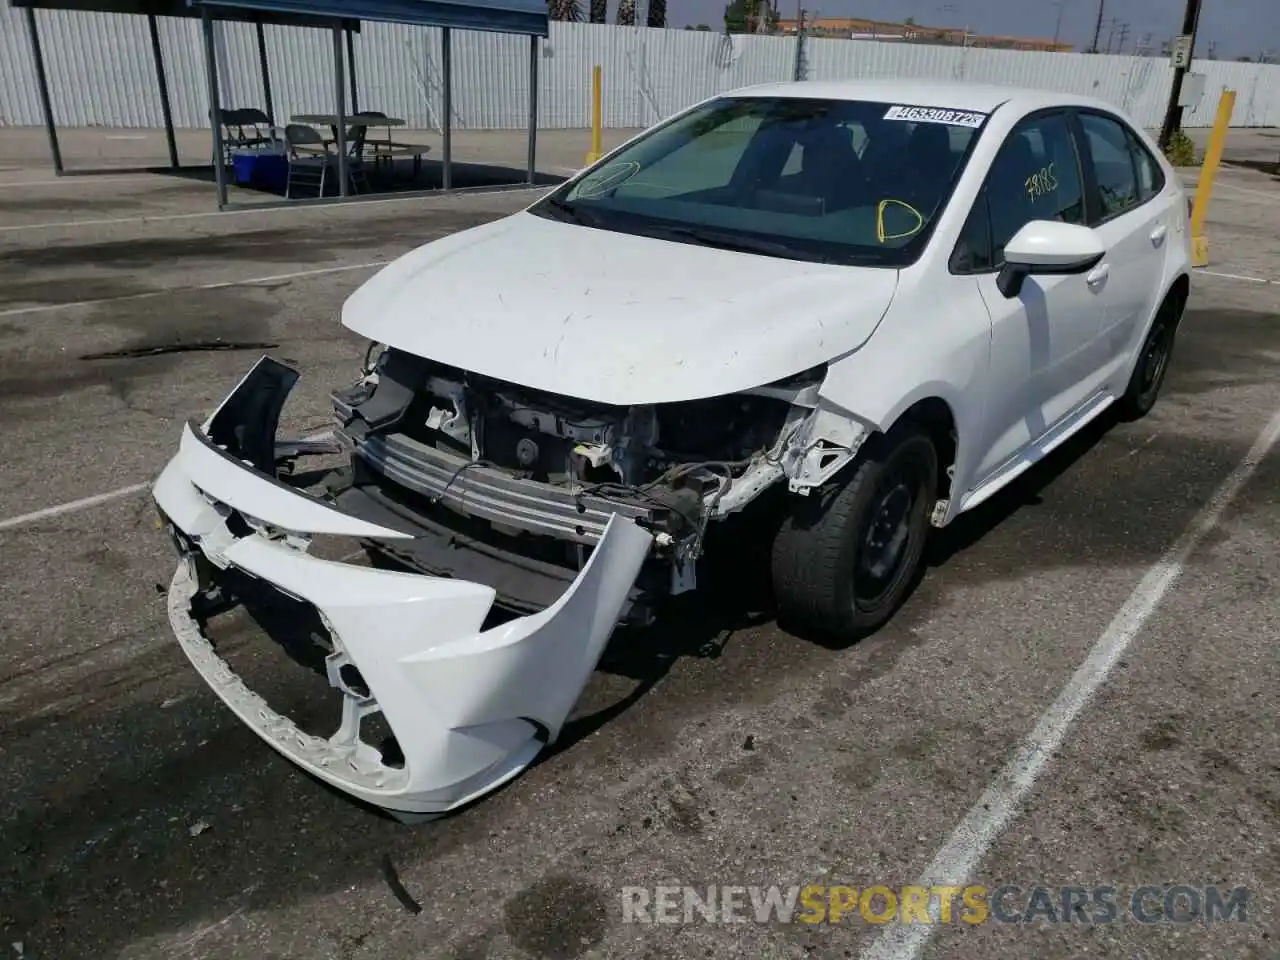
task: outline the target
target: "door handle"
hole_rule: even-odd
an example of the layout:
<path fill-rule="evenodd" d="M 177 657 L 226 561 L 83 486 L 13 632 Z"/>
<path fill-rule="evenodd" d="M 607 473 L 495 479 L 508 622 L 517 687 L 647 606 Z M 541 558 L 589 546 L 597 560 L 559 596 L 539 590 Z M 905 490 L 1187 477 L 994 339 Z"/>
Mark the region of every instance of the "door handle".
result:
<path fill-rule="evenodd" d="M 1086 277 L 1086 281 L 1089 286 L 1096 289 L 1101 287 L 1105 282 L 1109 274 L 1109 265 L 1103 264 L 1095 269 Z"/>
<path fill-rule="evenodd" d="M 1150 238 L 1154 246 L 1159 247 L 1164 241 L 1167 235 L 1168 230 L 1166 225 L 1160 224 L 1150 233 Z"/>

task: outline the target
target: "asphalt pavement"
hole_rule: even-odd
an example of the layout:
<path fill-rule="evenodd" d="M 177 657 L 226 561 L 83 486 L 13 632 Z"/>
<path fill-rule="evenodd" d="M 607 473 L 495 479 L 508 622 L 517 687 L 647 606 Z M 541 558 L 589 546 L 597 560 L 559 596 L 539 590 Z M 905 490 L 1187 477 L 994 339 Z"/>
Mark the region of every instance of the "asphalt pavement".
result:
<path fill-rule="evenodd" d="M 624 915 L 625 887 L 909 886 L 939 862 L 973 864 L 967 882 L 1010 891 L 1005 912 L 1020 912 L 1034 887 L 1116 887 L 1122 908 L 1116 922 L 946 923 L 917 945 L 923 957 L 1275 957 L 1280 867 L 1280 624 L 1280 451 L 1258 447 L 1280 404 L 1280 185 L 1261 170 L 1226 169 L 1210 211 L 1211 268 L 1198 274 L 1163 397 L 1146 420 L 1090 428 L 1008 490 L 934 538 L 926 577 L 890 626 L 865 642 L 835 650 L 781 631 L 751 585 L 732 580 L 679 620 L 617 637 L 554 752 L 504 789 L 449 819 L 411 827 L 378 816 L 319 786 L 259 741 L 200 681 L 168 633 L 163 592 L 176 562 L 144 489 L 174 450 L 182 422 L 215 406 L 263 351 L 303 370 L 283 427 L 301 433 L 328 423 L 327 391 L 354 378 L 365 344 L 338 325 L 340 302 L 380 264 L 431 239 L 520 209 L 532 192 L 211 215 L 207 184 L 166 177 L 84 178 L 40 185 L 17 170 L 0 177 L 0 723 L 7 788 L 0 797 L 0 952 L 30 958 L 357 958 L 856 957 L 886 932 L 856 909 L 839 922 L 633 923 Z M 236 615 L 219 634 L 247 682 L 283 712 L 316 715 L 315 686 Z M 1247 916 L 1212 923 L 1134 922 L 1127 897 L 1140 886 L 1247 889 Z M 1018 764 L 1026 737 L 1057 716 L 1082 664 L 1109 642 L 1115 665 L 1034 768 Z M 1001 780 L 1012 762 L 1028 783 Z M 984 796 L 1013 800 L 983 812 Z"/>

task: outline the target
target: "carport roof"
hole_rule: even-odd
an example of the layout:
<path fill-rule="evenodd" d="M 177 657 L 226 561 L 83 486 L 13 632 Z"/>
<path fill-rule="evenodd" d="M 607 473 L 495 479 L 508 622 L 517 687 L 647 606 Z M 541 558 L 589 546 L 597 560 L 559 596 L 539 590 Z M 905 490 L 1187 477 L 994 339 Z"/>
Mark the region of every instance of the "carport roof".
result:
<path fill-rule="evenodd" d="M 548 16 L 545 0 L 466 0 L 462 2 L 439 0 L 185 0 L 191 7 L 207 7 L 212 11 L 222 9 L 263 11 L 277 14 L 312 17 L 344 18 L 542 36 L 548 36 Z"/>
<path fill-rule="evenodd" d="M 339 19 L 350 29 L 359 21 L 378 21 L 483 31 L 547 36 L 549 32 L 546 0 L 9 0 L 11 6 L 55 10 L 87 11 L 179 17 L 198 15 L 203 6 L 215 18 L 306 26 L 329 26 Z"/>
<path fill-rule="evenodd" d="M 94 12 L 164 17 L 200 17 L 200 10 L 190 7 L 185 0 L 9 0 L 10 7 L 81 12 Z M 333 17 L 331 13 L 322 19 L 307 16 L 285 15 L 266 11 L 242 8 L 210 9 L 211 16 L 219 20 L 233 20 L 287 26 L 318 27 L 328 28 L 333 26 Z M 359 21 L 344 18 L 343 28 L 359 32 Z"/>

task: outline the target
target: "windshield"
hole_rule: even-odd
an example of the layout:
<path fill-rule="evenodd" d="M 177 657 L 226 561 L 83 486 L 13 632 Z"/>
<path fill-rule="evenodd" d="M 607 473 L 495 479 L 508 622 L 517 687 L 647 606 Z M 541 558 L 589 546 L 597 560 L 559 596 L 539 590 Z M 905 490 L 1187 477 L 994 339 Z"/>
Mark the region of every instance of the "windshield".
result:
<path fill-rule="evenodd" d="M 728 97 L 715 99 L 640 138 L 581 179 L 561 187 L 530 209 L 538 215 L 610 230 L 802 260 L 893 267 L 907 265 L 920 254 L 988 115 L 920 105 L 817 99 Z"/>

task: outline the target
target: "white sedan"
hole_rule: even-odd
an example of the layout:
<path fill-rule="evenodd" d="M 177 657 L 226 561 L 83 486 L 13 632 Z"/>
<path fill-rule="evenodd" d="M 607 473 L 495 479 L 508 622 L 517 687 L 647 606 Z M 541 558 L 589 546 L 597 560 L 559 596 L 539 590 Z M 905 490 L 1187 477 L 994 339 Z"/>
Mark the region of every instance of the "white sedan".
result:
<path fill-rule="evenodd" d="M 559 732 L 617 623 L 659 619 L 668 598 L 694 590 L 713 527 L 738 523 L 771 561 L 779 618 L 801 629 L 852 641 L 887 622 L 919 568 L 927 534 L 984 501 L 1105 410 L 1139 417 L 1155 404 L 1190 289 L 1188 202 L 1176 175 L 1146 133 L 1112 105 L 1080 97 L 957 83 L 803 83 L 755 86 L 705 100 L 636 137 L 521 212 L 425 245 L 387 266 L 346 301 L 342 323 L 373 342 L 358 382 L 333 393 L 339 433 L 350 462 L 320 494 L 291 488 L 279 467 L 307 449 L 275 437 L 279 413 L 298 373 L 263 357 L 204 424 L 189 423 L 153 494 L 181 555 L 168 603 L 176 635 L 196 668 L 235 712 L 277 750 L 328 783 L 404 817 L 445 813 L 518 775 Z M 308 735 L 242 683 L 204 634 L 206 620 L 264 586 L 319 623 L 314 661 L 343 701 L 342 724 L 330 737 Z M 322 560 L 313 547 L 332 535 L 358 538 L 379 562 L 369 565 Z"/>

